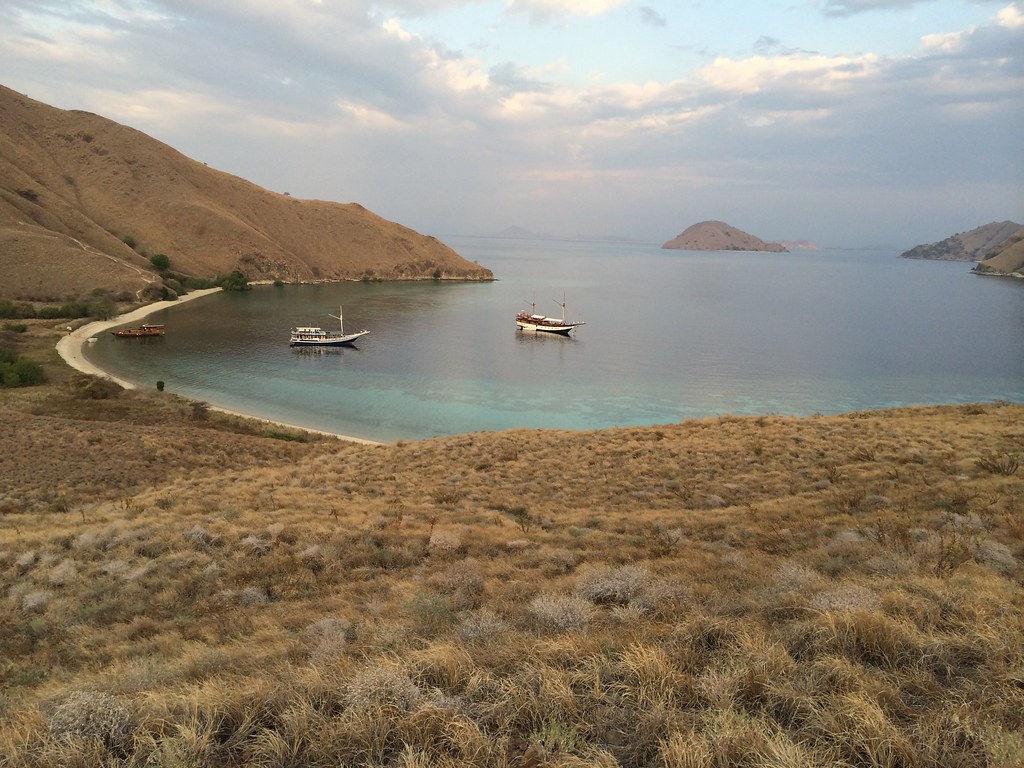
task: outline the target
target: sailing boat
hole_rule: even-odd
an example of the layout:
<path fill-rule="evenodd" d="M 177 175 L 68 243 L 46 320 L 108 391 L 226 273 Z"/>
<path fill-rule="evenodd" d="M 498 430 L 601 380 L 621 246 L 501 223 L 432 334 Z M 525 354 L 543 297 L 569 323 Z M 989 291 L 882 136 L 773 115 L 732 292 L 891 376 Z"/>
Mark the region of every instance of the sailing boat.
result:
<path fill-rule="evenodd" d="M 563 294 L 563 301 L 554 300 L 556 304 L 560 304 L 562 309 L 562 319 L 536 314 L 536 304 L 531 302 L 531 312 L 522 311 L 516 315 L 516 323 L 518 328 L 525 331 L 544 332 L 568 335 L 579 326 L 584 325 L 585 321 L 567 321 L 565 311 L 565 299 Z"/>
<path fill-rule="evenodd" d="M 331 317 L 340 321 L 340 332 L 328 331 L 318 327 L 295 327 L 291 329 L 290 346 L 309 346 L 323 347 L 328 346 L 353 346 L 355 341 L 369 333 L 367 329 L 348 334 L 344 332 L 342 307 L 339 307 L 339 316 L 329 315 Z"/>

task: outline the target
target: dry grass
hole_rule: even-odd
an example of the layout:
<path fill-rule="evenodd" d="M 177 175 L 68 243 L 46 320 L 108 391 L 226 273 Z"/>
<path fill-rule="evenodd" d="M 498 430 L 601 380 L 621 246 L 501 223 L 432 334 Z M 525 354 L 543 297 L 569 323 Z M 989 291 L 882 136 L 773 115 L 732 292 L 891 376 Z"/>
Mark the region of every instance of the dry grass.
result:
<path fill-rule="evenodd" d="M 188 404 L 127 392 L 110 405 L 69 402 L 56 386 L 36 393 L 0 393 L 5 450 L 0 549 L 0 765 L 537 766 L 1012 766 L 1024 763 L 1024 604 L 1024 488 L 1019 474 L 1001 471 L 1024 453 L 1024 408 L 1000 404 L 910 409 L 814 418 L 717 418 L 651 428 L 585 433 L 531 431 L 468 435 L 393 446 L 357 446 L 326 440 L 298 443 L 245 434 L 236 422 L 188 422 Z"/>

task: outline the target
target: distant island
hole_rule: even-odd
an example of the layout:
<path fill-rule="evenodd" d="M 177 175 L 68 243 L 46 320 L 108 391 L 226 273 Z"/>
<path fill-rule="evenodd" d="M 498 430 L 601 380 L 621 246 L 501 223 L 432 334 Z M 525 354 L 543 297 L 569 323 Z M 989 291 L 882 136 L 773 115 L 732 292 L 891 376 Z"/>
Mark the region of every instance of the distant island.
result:
<path fill-rule="evenodd" d="M 978 262 L 972 270 L 975 274 L 1024 276 L 1024 226 L 1013 221 L 991 222 L 964 233 L 957 233 L 937 242 L 919 245 L 901 254 L 901 258 Z"/>
<path fill-rule="evenodd" d="M 665 243 L 661 248 L 666 249 L 712 251 L 747 251 L 770 252 L 789 252 L 785 246 L 776 242 L 767 242 L 751 234 L 738 229 L 724 222 L 718 221 L 703 221 L 689 227 L 675 238 Z"/>
<path fill-rule="evenodd" d="M 786 240 L 779 243 L 789 251 L 813 251 L 822 250 L 822 246 L 816 243 L 806 240 Z"/>

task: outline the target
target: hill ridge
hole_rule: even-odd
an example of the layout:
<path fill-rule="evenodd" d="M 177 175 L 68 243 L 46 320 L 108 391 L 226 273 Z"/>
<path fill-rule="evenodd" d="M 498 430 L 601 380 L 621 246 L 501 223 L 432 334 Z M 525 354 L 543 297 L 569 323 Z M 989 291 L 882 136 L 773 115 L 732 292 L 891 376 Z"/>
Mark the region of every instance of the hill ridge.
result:
<path fill-rule="evenodd" d="M 139 291 L 147 282 L 98 254 L 151 273 L 148 254 L 166 253 L 175 272 L 208 278 L 238 269 L 253 279 L 280 279 L 290 282 L 356 279 L 494 279 L 491 271 L 467 260 L 435 238 L 383 218 L 356 203 L 305 200 L 267 190 L 240 177 L 211 168 L 136 129 L 83 110 L 60 110 L 0 86 L 0 264 L 9 298 L 46 300 L 99 288 Z M 89 254 L 74 242 L 86 243 L 99 253 Z M 54 234 L 65 241 L 54 244 Z"/>
<path fill-rule="evenodd" d="M 937 242 L 918 245 L 902 253 L 900 258 L 918 259 L 973 261 L 981 261 L 987 258 L 1023 226 L 1013 221 L 1006 220 L 1001 222 L 992 222 L 966 232 L 957 233 Z"/>

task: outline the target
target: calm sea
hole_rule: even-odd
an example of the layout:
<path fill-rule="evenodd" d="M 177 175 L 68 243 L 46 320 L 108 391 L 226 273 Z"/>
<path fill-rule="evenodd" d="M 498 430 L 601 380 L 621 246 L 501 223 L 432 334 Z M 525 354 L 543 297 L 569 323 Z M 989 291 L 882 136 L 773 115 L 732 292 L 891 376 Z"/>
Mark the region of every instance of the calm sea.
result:
<path fill-rule="evenodd" d="M 974 277 L 965 263 L 900 260 L 893 251 L 820 251 L 783 254 L 680 252 L 647 245 L 450 237 L 444 240 L 464 256 L 493 269 L 495 283 L 356 283 L 256 288 L 246 293 L 218 294 L 158 313 L 151 320 L 167 323 L 167 336 L 157 340 L 118 340 L 104 333 L 88 354 L 99 366 L 146 387 L 163 380 L 168 391 L 286 423 L 383 441 L 522 427 L 580 429 L 657 424 L 726 413 L 804 415 L 919 404 L 1024 400 L 1024 281 Z M 296 324 L 337 328 L 338 305 L 344 305 L 345 330 L 370 329 L 358 348 L 315 352 L 288 347 L 289 329 Z M 563 294 L 569 318 L 587 321 L 573 337 L 533 336 L 516 330 L 514 314 L 535 301 L 538 312 L 560 316 Z"/>

